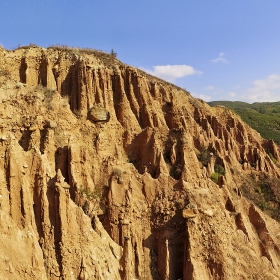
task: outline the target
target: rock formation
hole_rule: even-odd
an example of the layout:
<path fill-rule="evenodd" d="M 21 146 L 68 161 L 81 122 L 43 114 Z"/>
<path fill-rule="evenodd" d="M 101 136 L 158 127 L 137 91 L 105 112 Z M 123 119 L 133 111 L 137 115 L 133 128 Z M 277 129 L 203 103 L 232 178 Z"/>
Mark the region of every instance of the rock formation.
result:
<path fill-rule="evenodd" d="M 158 279 L 162 280 L 259 279 L 280 279 L 280 224 L 250 200 L 250 192 L 245 192 L 255 185 L 256 189 L 262 176 L 269 176 L 276 186 L 273 190 L 276 195 L 280 174 L 280 148 L 271 141 L 262 139 L 258 133 L 242 122 L 237 115 L 223 107 L 211 108 L 182 89 L 118 61 L 114 56 L 96 51 L 57 47 L 43 48 L 30 46 L 11 51 L 0 48 L 0 257 L 0 279 L 89 279 Z M 277 201 L 270 208 L 278 210 Z"/>

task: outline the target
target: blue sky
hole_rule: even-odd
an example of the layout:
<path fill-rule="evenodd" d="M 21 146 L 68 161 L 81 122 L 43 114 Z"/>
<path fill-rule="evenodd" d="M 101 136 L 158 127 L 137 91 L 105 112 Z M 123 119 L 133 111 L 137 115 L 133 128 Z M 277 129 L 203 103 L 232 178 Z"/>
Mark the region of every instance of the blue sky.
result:
<path fill-rule="evenodd" d="M 168 0 L 114 0 L 2 0 L 1 4 L 0 17 L 0 44 L 9 49 L 22 45 L 33 43 L 45 47 L 55 44 L 92 48 L 110 52 L 113 48 L 117 53 L 120 60 L 130 65 L 144 69 L 148 72 L 170 81 L 186 89 L 193 95 L 207 101 L 214 100 L 237 100 L 249 102 L 280 101 L 280 0 Z"/>

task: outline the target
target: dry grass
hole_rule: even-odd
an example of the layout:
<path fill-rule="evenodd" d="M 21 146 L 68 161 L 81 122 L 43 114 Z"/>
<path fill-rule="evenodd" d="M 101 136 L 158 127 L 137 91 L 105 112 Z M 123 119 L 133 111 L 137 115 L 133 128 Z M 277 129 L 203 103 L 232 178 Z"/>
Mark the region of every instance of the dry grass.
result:
<path fill-rule="evenodd" d="M 13 51 L 21 49 L 25 49 L 36 48 L 41 48 L 39 46 L 33 43 L 28 44 L 30 45 L 22 45 L 24 46 L 19 45 L 11 50 L 13 50 Z"/>
<path fill-rule="evenodd" d="M 116 59 L 116 53 L 113 51 L 110 53 L 99 50 L 94 49 L 90 48 L 86 48 L 72 47 L 65 45 L 52 45 L 47 48 L 49 50 L 53 50 L 61 52 L 67 52 L 78 56 L 81 55 L 93 55 L 98 58 L 106 65 L 110 66 L 115 64 L 118 63 L 120 64 L 119 60 Z"/>

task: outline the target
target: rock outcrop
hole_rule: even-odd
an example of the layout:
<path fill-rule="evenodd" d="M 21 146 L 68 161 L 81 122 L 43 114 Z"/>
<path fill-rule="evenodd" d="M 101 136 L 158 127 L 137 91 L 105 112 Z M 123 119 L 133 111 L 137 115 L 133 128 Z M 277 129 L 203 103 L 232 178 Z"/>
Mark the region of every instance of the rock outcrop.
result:
<path fill-rule="evenodd" d="M 262 139 L 260 135 L 242 122 L 237 115 L 223 107 L 210 108 L 207 104 L 194 98 L 184 90 L 147 74 L 140 70 L 123 64 L 113 56 L 95 51 L 54 47 L 47 48 L 29 47 L 10 51 L 0 49 L 0 241 L 0 271 L 1 279 L 175 279 L 193 280 L 228 279 L 280 279 L 280 224 L 259 208 L 265 205 L 255 205 L 249 191 L 252 185 L 258 186 L 263 175 L 270 178 L 272 194 L 277 195 L 280 171 L 277 163 L 280 159 L 280 148 L 271 141 Z M 276 200 L 268 209 L 277 211 L 278 205 Z M 260 197 L 267 198 L 261 192 Z"/>

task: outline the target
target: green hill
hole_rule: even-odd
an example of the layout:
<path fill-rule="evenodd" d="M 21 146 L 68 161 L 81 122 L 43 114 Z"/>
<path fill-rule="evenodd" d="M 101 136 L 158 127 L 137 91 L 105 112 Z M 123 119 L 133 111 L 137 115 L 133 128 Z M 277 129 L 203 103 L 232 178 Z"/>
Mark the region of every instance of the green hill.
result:
<path fill-rule="evenodd" d="M 233 101 L 214 101 L 212 102 L 208 102 L 209 105 L 213 107 L 216 106 L 224 106 L 229 108 L 236 112 L 242 119 L 244 121 L 260 133 L 263 138 L 269 139 L 273 139 L 276 144 L 280 145 L 280 102 L 268 102 L 258 103 L 258 102 L 251 104 L 245 102 Z"/>

